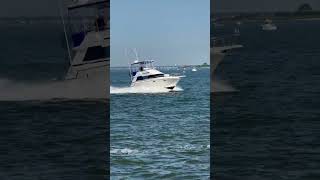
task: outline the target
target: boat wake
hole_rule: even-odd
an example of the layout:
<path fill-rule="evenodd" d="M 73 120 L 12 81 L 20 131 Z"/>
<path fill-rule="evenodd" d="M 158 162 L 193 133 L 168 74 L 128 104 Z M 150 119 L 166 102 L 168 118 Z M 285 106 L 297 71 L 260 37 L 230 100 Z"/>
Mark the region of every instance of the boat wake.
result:
<path fill-rule="evenodd" d="M 110 153 L 114 155 L 134 155 L 138 153 L 139 153 L 139 151 L 135 149 L 124 148 L 122 149 L 111 149 Z"/>
<path fill-rule="evenodd" d="M 178 87 L 178 86 L 171 90 L 170 89 L 155 87 L 112 87 L 111 85 L 110 90 L 110 94 L 139 94 L 156 93 L 166 93 L 182 91 L 184 90 L 180 87 Z"/>
<path fill-rule="evenodd" d="M 83 81 L 57 81 L 35 82 L 24 82 L 14 81 L 6 79 L 0 79 L 0 101 L 25 101 L 52 100 L 63 99 L 82 100 L 103 99 L 107 98 L 107 91 L 105 87 L 101 87 L 100 83 L 95 82 Z"/>
<path fill-rule="evenodd" d="M 239 91 L 231 85 L 224 81 L 218 80 L 216 80 L 212 83 L 214 83 L 213 86 L 213 92 L 216 93 L 230 92 L 234 92 Z"/>

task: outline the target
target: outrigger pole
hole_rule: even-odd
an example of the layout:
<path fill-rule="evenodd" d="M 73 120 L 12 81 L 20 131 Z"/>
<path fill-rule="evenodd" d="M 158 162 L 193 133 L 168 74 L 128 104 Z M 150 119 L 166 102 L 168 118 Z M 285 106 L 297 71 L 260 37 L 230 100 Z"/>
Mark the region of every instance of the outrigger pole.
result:
<path fill-rule="evenodd" d="M 126 47 L 125 50 L 125 54 L 128 58 L 128 63 L 130 78 L 132 82 L 133 77 L 132 74 L 132 73 L 130 61 L 128 54 L 128 51 Z"/>
<path fill-rule="evenodd" d="M 66 42 L 68 53 L 70 65 L 72 64 L 72 60 L 71 53 L 70 49 L 69 42 L 66 29 L 65 22 L 63 16 L 63 14 L 61 5 L 61 3 L 62 5 L 61 0 L 57 1 L 59 2 L 59 8 L 61 19 L 63 24 L 64 34 Z"/>

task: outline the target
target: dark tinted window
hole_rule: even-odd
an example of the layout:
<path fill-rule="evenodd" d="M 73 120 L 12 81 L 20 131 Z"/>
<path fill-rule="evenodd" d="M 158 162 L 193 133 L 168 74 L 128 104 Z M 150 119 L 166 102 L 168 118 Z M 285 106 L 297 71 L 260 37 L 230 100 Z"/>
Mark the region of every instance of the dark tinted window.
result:
<path fill-rule="evenodd" d="M 76 33 L 72 35 L 73 46 L 76 47 L 80 45 L 83 41 L 85 37 L 85 33 L 83 32 L 78 32 L 80 33 Z"/>
<path fill-rule="evenodd" d="M 153 78 L 164 77 L 164 74 L 158 74 L 154 75 L 149 75 L 148 78 Z"/>
<path fill-rule="evenodd" d="M 164 74 L 156 74 L 156 75 L 142 76 L 137 77 L 137 81 L 147 79 L 155 78 L 160 77 L 164 77 Z"/>
<path fill-rule="evenodd" d="M 95 47 L 90 47 L 88 48 L 85 56 L 84 61 L 88 61 L 100 59 L 109 58 L 110 56 L 110 47 L 94 46 Z"/>
<path fill-rule="evenodd" d="M 137 81 L 145 79 L 141 76 L 139 76 L 138 78 L 137 76 Z"/>

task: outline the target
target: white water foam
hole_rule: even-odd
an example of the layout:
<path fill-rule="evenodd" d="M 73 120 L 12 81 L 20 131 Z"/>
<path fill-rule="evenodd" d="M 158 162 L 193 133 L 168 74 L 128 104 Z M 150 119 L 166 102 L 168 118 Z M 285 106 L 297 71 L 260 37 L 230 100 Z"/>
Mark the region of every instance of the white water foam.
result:
<path fill-rule="evenodd" d="M 64 99 L 105 99 L 108 95 L 106 86 L 102 87 L 101 82 L 97 81 L 82 80 L 66 81 L 58 81 L 36 82 L 24 82 L 14 81 L 6 79 L 0 79 L 0 101 L 34 101 L 41 100 Z"/>
<path fill-rule="evenodd" d="M 112 87 L 111 85 L 110 90 L 110 94 L 128 94 L 133 93 L 138 94 L 143 93 L 141 94 L 154 93 L 167 93 L 172 92 L 183 91 L 183 89 L 182 88 L 177 86 L 173 90 L 165 89 L 167 88 L 151 87 Z"/>
<path fill-rule="evenodd" d="M 178 152 L 190 152 L 188 151 L 194 152 L 206 150 L 210 149 L 210 145 L 202 145 L 186 144 L 178 144 L 174 146 L 168 148 L 168 150 Z"/>
<path fill-rule="evenodd" d="M 214 80 L 213 88 L 213 92 L 234 92 L 239 91 L 231 85 L 224 81 L 216 80 Z"/>
<path fill-rule="evenodd" d="M 136 154 L 140 151 L 134 149 L 124 148 L 122 149 L 113 149 L 109 152 L 112 154 L 125 155 L 131 155 Z"/>

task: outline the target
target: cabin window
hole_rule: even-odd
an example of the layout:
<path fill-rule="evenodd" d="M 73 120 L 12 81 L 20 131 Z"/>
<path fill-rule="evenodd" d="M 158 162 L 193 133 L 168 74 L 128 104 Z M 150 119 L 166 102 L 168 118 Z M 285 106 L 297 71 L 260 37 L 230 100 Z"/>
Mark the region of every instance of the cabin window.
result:
<path fill-rule="evenodd" d="M 153 78 L 164 77 L 164 74 L 156 74 L 154 75 L 149 75 L 148 77 L 149 79 Z"/>
<path fill-rule="evenodd" d="M 85 56 L 84 61 L 89 61 L 108 58 L 110 57 L 110 47 L 94 46 L 95 47 L 90 47 L 88 48 L 86 53 Z"/>
<path fill-rule="evenodd" d="M 137 81 L 147 79 L 157 78 L 160 77 L 164 77 L 164 74 L 154 74 L 156 75 L 143 76 L 139 76 L 137 77 Z"/>
<path fill-rule="evenodd" d="M 145 79 L 141 76 L 138 76 L 137 79 L 137 81 Z"/>
<path fill-rule="evenodd" d="M 80 45 L 81 45 L 81 44 L 83 41 L 85 37 L 85 32 L 78 32 L 80 33 L 76 33 L 72 35 L 72 38 L 73 46 L 76 47 Z"/>

